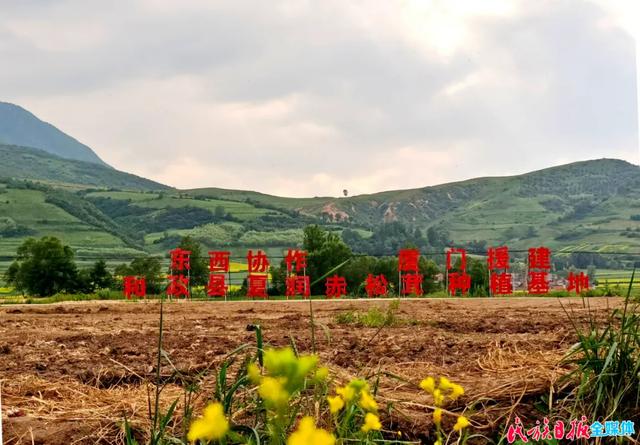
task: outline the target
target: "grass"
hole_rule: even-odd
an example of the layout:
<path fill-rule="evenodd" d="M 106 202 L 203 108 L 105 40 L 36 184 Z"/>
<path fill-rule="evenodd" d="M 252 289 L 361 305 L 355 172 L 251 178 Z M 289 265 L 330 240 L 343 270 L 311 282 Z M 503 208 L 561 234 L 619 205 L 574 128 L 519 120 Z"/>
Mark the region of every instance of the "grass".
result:
<path fill-rule="evenodd" d="M 630 281 L 623 308 L 614 310 L 603 325 L 598 322 L 598 315 L 589 309 L 589 319 L 585 326 L 581 326 L 575 314 L 567 314 L 578 337 L 578 341 L 568 353 L 564 363 L 574 367 L 573 371 L 564 379 L 570 383 L 578 383 L 565 401 L 565 408 L 576 415 L 586 415 L 588 419 L 597 420 L 637 419 L 640 414 L 640 306 L 631 297 L 635 270 Z M 584 304 L 588 309 L 588 299 Z"/>
<path fill-rule="evenodd" d="M 350 325 L 355 325 L 373 328 L 393 327 L 419 324 L 416 320 L 399 316 L 398 313 L 400 306 L 400 300 L 396 299 L 389 302 L 385 311 L 377 307 L 371 307 L 368 311 L 363 313 L 350 310 L 346 311 L 340 312 L 335 316 L 335 322 L 339 324 Z"/>

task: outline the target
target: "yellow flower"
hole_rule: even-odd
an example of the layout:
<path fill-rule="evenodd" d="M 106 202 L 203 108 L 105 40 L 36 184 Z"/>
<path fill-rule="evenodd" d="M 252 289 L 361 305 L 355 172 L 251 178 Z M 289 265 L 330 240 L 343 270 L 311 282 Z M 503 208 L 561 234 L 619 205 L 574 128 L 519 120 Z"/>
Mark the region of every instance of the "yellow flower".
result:
<path fill-rule="evenodd" d="M 456 431 L 460 431 L 469 425 L 469 422 L 467 418 L 463 416 L 459 416 L 453 428 Z"/>
<path fill-rule="evenodd" d="M 433 377 L 428 377 L 423 380 L 422 380 L 420 384 L 420 388 L 427 392 L 432 393 L 434 393 L 433 392 L 435 388 L 435 382 Z"/>
<path fill-rule="evenodd" d="M 297 430 L 291 434 L 287 440 L 287 445 L 335 445 L 335 437 L 330 433 L 323 429 L 316 428 L 314 419 L 308 416 L 303 418 L 300 422 Z"/>
<path fill-rule="evenodd" d="M 340 411 L 344 406 L 344 400 L 339 396 L 335 396 L 331 397 L 331 396 L 326 398 L 329 404 L 330 410 L 331 413 L 334 414 Z"/>
<path fill-rule="evenodd" d="M 443 376 L 441 376 L 439 382 L 439 387 L 444 391 L 446 391 L 452 387 L 452 384 L 449 379 Z"/>
<path fill-rule="evenodd" d="M 188 432 L 187 437 L 190 442 L 194 442 L 198 440 L 205 441 L 215 440 L 223 438 L 229 429 L 229 423 L 224 414 L 222 405 L 217 402 L 208 405 L 204 410 L 202 417 L 192 422 Z"/>
<path fill-rule="evenodd" d="M 361 428 L 362 431 L 366 433 L 372 430 L 380 430 L 382 427 L 378 416 L 372 413 L 367 413 L 365 416 L 364 423 Z"/>
<path fill-rule="evenodd" d="M 347 386 L 339 388 L 336 389 L 336 393 L 340 395 L 344 400 L 344 401 L 348 402 L 354 398 L 355 394 L 355 389 L 348 385 Z"/>
<path fill-rule="evenodd" d="M 434 445 L 442 445 L 442 443 L 440 439 L 437 439 L 434 443 Z"/>
<path fill-rule="evenodd" d="M 329 373 L 329 369 L 326 367 L 322 367 L 318 368 L 315 374 L 315 379 L 319 381 L 323 381 L 328 377 Z"/>
<path fill-rule="evenodd" d="M 450 395 L 451 400 L 455 400 L 460 396 L 464 395 L 464 390 L 462 386 L 457 384 L 452 384 L 452 391 Z"/>
<path fill-rule="evenodd" d="M 360 406 L 363 410 L 368 411 L 376 411 L 378 408 L 377 402 L 375 400 L 369 393 L 368 391 L 362 391 L 360 399 Z"/>
<path fill-rule="evenodd" d="M 435 389 L 433 392 L 434 404 L 437 406 L 441 406 L 444 402 L 444 396 L 440 390 L 441 389 Z"/>
<path fill-rule="evenodd" d="M 433 413 L 433 418 L 436 425 L 440 425 L 442 418 L 442 409 L 438 408 L 436 408 Z"/>
<path fill-rule="evenodd" d="M 289 393 L 285 390 L 281 381 L 273 377 L 268 376 L 263 378 L 258 389 L 258 393 L 262 398 L 276 406 L 284 406 L 288 401 L 289 397 Z"/>
<path fill-rule="evenodd" d="M 254 363 L 250 363 L 247 368 L 247 374 L 249 378 L 249 379 L 252 383 L 257 384 L 260 382 L 262 376 L 261 375 L 259 367 Z"/>

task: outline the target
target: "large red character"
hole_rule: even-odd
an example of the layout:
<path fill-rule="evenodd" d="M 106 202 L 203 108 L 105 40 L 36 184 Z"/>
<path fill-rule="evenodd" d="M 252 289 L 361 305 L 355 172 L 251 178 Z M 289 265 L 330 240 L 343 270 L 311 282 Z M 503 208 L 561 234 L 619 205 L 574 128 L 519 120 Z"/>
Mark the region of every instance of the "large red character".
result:
<path fill-rule="evenodd" d="M 504 272 L 502 273 L 496 273 L 492 272 L 490 276 L 490 285 L 491 293 L 495 295 L 507 295 L 513 293 L 512 274 Z"/>
<path fill-rule="evenodd" d="M 307 261 L 307 252 L 299 250 L 288 249 L 287 253 L 285 257 L 285 261 L 287 268 L 288 273 L 292 272 L 294 268 L 294 262 L 295 264 L 295 272 L 299 272 L 304 270 L 307 266 L 306 259 Z"/>
<path fill-rule="evenodd" d="M 548 270 L 551 268 L 550 255 L 550 249 L 543 247 L 538 247 L 536 248 L 530 248 L 528 252 L 528 264 L 530 269 L 541 269 Z"/>
<path fill-rule="evenodd" d="M 247 256 L 248 270 L 249 274 L 254 273 L 263 273 L 267 272 L 270 264 L 268 259 L 265 253 L 260 250 L 254 255 L 252 250 L 249 250 Z"/>
<path fill-rule="evenodd" d="M 402 295 L 413 295 L 422 296 L 423 294 L 422 284 L 423 280 L 423 274 L 405 274 L 401 276 Z"/>
<path fill-rule="evenodd" d="M 228 288 L 226 284 L 225 278 L 226 278 L 224 274 L 210 274 L 208 283 L 207 288 L 207 295 L 213 297 L 222 297 L 226 296 Z"/>
<path fill-rule="evenodd" d="M 401 272 L 410 272 L 417 273 L 419 268 L 419 249 L 402 249 L 399 251 L 398 262 L 398 270 Z"/>
<path fill-rule="evenodd" d="M 458 290 L 464 295 L 469 292 L 471 283 L 471 279 L 469 275 L 464 272 L 461 273 L 457 272 L 452 272 L 448 274 L 448 288 L 450 295 L 455 296 Z"/>
<path fill-rule="evenodd" d="M 125 276 L 123 280 L 123 286 L 124 292 L 123 292 L 127 299 L 131 299 L 132 295 L 143 299 L 146 295 L 146 282 L 144 277 L 139 278 L 135 276 Z"/>
<path fill-rule="evenodd" d="M 451 270 L 453 266 L 452 261 L 452 254 L 460 254 L 460 270 L 466 271 L 466 250 L 461 248 L 451 248 L 447 250 L 446 259 L 446 266 L 447 270 Z"/>
<path fill-rule="evenodd" d="M 336 275 L 328 277 L 325 284 L 326 288 L 326 296 L 329 298 L 338 298 L 343 295 L 346 295 L 346 278 Z"/>
<path fill-rule="evenodd" d="M 230 252 L 226 251 L 209 251 L 209 268 L 210 272 L 229 272 L 230 258 Z"/>
<path fill-rule="evenodd" d="M 369 297 L 374 297 L 383 296 L 387 294 L 388 282 L 384 275 L 380 274 L 375 276 L 373 274 L 369 274 L 365 281 L 365 289 Z"/>
<path fill-rule="evenodd" d="M 170 282 L 166 292 L 168 296 L 178 297 L 182 296 L 189 297 L 189 292 L 188 288 L 189 284 L 189 277 L 182 275 L 169 275 L 168 278 Z"/>
<path fill-rule="evenodd" d="M 488 249 L 487 261 L 488 265 L 488 269 L 492 271 L 497 269 L 501 270 L 505 270 L 509 268 L 509 252 L 507 246 L 502 246 L 500 247 L 493 247 Z"/>
<path fill-rule="evenodd" d="M 531 294 L 545 294 L 549 292 L 549 287 L 548 272 L 544 271 L 530 271 L 528 275 L 528 292 Z"/>
<path fill-rule="evenodd" d="M 190 257 L 191 251 L 184 250 L 180 248 L 176 248 L 170 252 L 171 264 L 171 269 L 177 271 L 190 270 Z"/>
<path fill-rule="evenodd" d="M 310 280 L 308 276 L 288 276 L 285 282 L 286 288 L 285 296 L 290 297 L 300 295 L 306 298 L 310 296 Z"/>
<path fill-rule="evenodd" d="M 249 275 L 247 278 L 248 282 L 247 295 L 249 297 L 267 298 L 267 275 Z"/>
<path fill-rule="evenodd" d="M 574 274 L 574 272 L 569 272 L 568 277 L 568 282 L 567 291 L 576 291 L 576 294 L 580 294 L 584 290 L 588 290 L 590 286 L 589 279 L 588 275 L 584 274 L 584 272 L 580 272 L 579 274 Z"/>

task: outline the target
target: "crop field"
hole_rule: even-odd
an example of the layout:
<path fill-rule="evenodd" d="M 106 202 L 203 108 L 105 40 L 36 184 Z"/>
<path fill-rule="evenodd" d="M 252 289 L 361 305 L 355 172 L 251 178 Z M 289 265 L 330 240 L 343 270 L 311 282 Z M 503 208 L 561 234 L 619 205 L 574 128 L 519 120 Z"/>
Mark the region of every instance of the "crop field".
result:
<path fill-rule="evenodd" d="M 404 300 L 346 300 L 312 301 L 316 328 L 312 342 L 309 301 L 209 302 L 181 301 L 165 303 L 163 348 L 168 358 L 158 372 L 166 386 L 160 400 L 165 408 L 178 397 L 178 405 L 169 429 L 181 435 L 182 391 L 176 373 L 198 384 L 201 391 L 193 403 L 198 413 L 213 394 L 215 372 L 226 355 L 240 345 L 254 343 L 255 333 L 248 330 L 247 325 L 261 325 L 265 344 L 279 347 L 292 345 L 301 353 L 311 353 L 315 346 L 321 362 L 330 368 L 330 386 L 341 384 L 358 375 L 376 383 L 380 415 L 386 429 L 403 432 L 408 439 L 433 443 L 432 400 L 417 384 L 427 375 L 444 375 L 465 387 L 465 395 L 447 408 L 469 417 L 471 431 L 497 441 L 515 414 L 534 422 L 544 415 L 535 408 L 570 369 L 559 362 L 577 338 L 566 314 L 570 312 L 577 323 L 586 322 L 587 310 L 582 299 L 524 298 L 457 299 L 452 298 Z M 123 420 L 126 416 L 136 431 L 149 427 L 149 392 L 155 377 L 160 305 L 154 301 L 126 302 L 103 301 L 46 305 L 5 305 L 0 307 L 0 366 L 5 444 L 101 444 L 124 443 Z M 589 298 L 589 308 L 604 320 L 612 309 L 622 305 L 622 298 Z M 386 314 L 391 323 L 376 324 L 377 314 Z"/>

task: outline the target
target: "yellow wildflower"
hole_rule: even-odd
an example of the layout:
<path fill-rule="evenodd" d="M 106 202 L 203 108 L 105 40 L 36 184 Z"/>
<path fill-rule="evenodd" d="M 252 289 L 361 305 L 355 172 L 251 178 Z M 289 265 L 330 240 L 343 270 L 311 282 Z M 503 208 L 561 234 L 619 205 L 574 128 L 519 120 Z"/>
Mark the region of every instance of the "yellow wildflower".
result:
<path fill-rule="evenodd" d="M 354 398 L 355 394 L 355 389 L 348 385 L 347 386 L 339 388 L 336 389 L 336 393 L 340 395 L 344 400 L 344 401 L 348 402 Z"/>
<path fill-rule="evenodd" d="M 316 428 L 314 419 L 309 416 L 303 418 L 300 422 L 297 430 L 291 434 L 287 440 L 287 445 L 335 445 L 335 438 L 332 434 L 321 428 Z"/>
<path fill-rule="evenodd" d="M 442 409 L 438 408 L 436 408 L 433 413 L 433 418 L 436 425 L 440 425 L 442 418 Z"/>
<path fill-rule="evenodd" d="M 329 373 L 329 369 L 326 367 L 322 367 L 318 368 L 315 374 L 315 379 L 319 381 L 323 381 L 328 377 Z"/>
<path fill-rule="evenodd" d="M 365 416 L 364 423 L 361 428 L 362 431 L 366 433 L 372 430 L 380 430 L 382 427 L 378 416 L 372 413 L 367 413 Z"/>
<path fill-rule="evenodd" d="M 329 404 L 331 414 L 335 414 L 341 410 L 344 406 L 344 400 L 339 396 L 334 396 L 332 397 L 330 396 L 326 398 Z"/>
<path fill-rule="evenodd" d="M 260 382 L 262 376 L 261 375 L 259 367 L 254 363 L 250 363 L 247 368 L 247 374 L 249 378 L 249 379 L 252 383 L 257 384 Z"/>
<path fill-rule="evenodd" d="M 370 394 L 368 391 L 362 391 L 359 403 L 361 408 L 366 411 L 376 411 L 378 408 L 377 402 L 375 400 Z"/>
<path fill-rule="evenodd" d="M 456 431 L 460 431 L 469 425 L 469 422 L 467 418 L 463 416 L 459 416 L 453 428 Z"/>
<path fill-rule="evenodd" d="M 443 376 L 441 376 L 439 380 L 439 386 L 441 390 L 445 391 L 449 390 L 452 386 L 452 384 L 449 379 Z"/>
<path fill-rule="evenodd" d="M 434 443 L 434 445 L 442 445 L 442 443 L 440 439 L 437 439 Z"/>
<path fill-rule="evenodd" d="M 268 376 L 263 378 L 258 389 L 258 393 L 262 398 L 276 406 L 281 406 L 286 404 L 289 398 L 289 393 L 285 390 L 281 381 L 281 380 Z"/>
<path fill-rule="evenodd" d="M 422 380 L 420 384 L 420 388 L 429 393 L 433 393 L 433 392 L 435 388 L 435 381 L 433 377 L 428 377 L 423 380 Z"/>
<path fill-rule="evenodd" d="M 224 414 L 222 405 L 217 402 L 208 405 L 204 410 L 202 417 L 192 422 L 188 432 L 187 437 L 190 442 L 196 442 L 197 440 L 206 441 L 217 440 L 223 438 L 229 429 L 229 423 Z"/>
<path fill-rule="evenodd" d="M 433 392 L 434 404 L 437 406 L 441 406 L 444 402 L 444 396 L 440 390 L 441 389 L 435 389 Z"/>
<path fill-rule="evenodd" d="M 451 387 L 452 387 L 452 391 L 450 395 L 451 400 L 455 400 L 460 396 L 464 395 L 464 390 L 462 386 L 457 384 L 452 384 Z"/>

